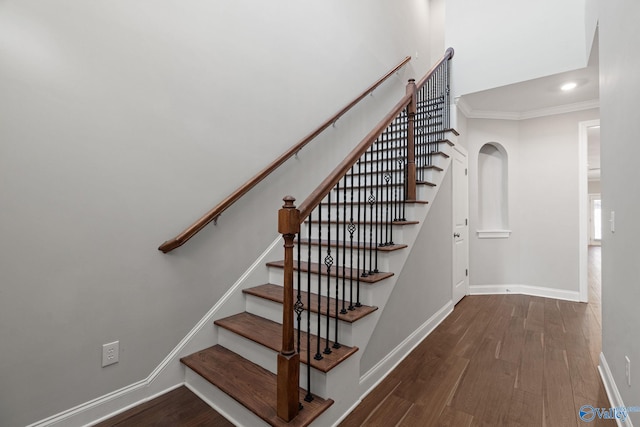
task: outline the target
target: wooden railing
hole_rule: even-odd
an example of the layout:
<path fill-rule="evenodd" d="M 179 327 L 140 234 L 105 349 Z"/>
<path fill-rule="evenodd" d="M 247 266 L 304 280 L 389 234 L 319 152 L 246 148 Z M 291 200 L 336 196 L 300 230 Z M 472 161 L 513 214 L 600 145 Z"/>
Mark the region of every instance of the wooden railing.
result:
<path fill-rule="evenodd" d="M 282 349 L 278 357 L 278 394 L 277 415 L 285 421 L 291 421 L 298 413 L 300 345 L 300 331 L 302 327 L 302 313 L 307 312 L 307 337 L 311 336 L 310 318 L 311 314 L 310 299 L 305 303 L 301 298 L 301 294 L 311 295 L 311 278 L 307 278 L 307 289 L 302 289 L 301 228 L 306 225 L 309 249 L 313 238 L 320 247 L 326 235 L 327 253 L 323 261 L 320 248 L 317 257 L 317 271 L 326 277 L 326 293 L 322 293 L 322 278 L 316 283 L 318 299 L 326 298 L 327 308 L 324 313 L 318 305 L 317 343 L 316 360 L 322 359 L 319 345 L 324 326 L 320 325 L 320 316 L 326 316 L 325 355 L 330 353 L 329 300 L 335 296 L 335 328 L 333 348 L 339 350 L 338 327 L 339 302 L 342 297 L 342 313 L 346 313 L 347 301 L 350 311 L 360 307 L 359 294 L 360 278 L 378 274 L 377 259 L 378 246 L 394 245 L 388 231 L 392 223 L 404 221 L 404 202 L 416 199 L 417 169 L 423 170 L 430 165 L 431 159 L 449 126 L 449 83 L 448 62 L 453 56 L 453 49 L 449 48 L 444 55 L 416 85 L 414 80 L 409 81 L 406 93 L 391 110 L 312 193 L 296 209 L 294 197 L 287 196 L 279 213 L 279 230 L 285 242 L 284 267 L 284 289 Z M 312 400 L 310 367 L 312 348 L 305 348 L 307 371 L 307 400 Z M 361 241 L 354 241 L 355 229 L 360 240 L 360 229 L 367 231 Z M 305 267 L 311 272 L 311 248 Z M 349 269 L 350 291 L 346 289 L 347 269 Z M 295 315 L 297 315 L 298 335 L 296 350 Z M 331 279 L 335 279 L 335 293 L 331 293 Z M 295 242 L 298 242 L 297 261 L 294 252 Z M 313 237 L 312 226 L 319 228 Z M 342 292 L 339 291 L 339 279 L 342 279 Z M 321 231 L 325 223 L 327 227 L 325 234 Z M 294 281 L 296 266 L 299 275 Z M 340 265 L 340 250 L 342 250 L 342 265 Z M 357 287 L 354 300 L 354 282 Z M 326 216 L 323 220 L 323 207 Z"/>
<path fill-rule="evenodd" d="M 371 85 L 352 101 L 347 105 L 320 125 L 320 126 L 305 137 L 282 154 L 262 170 L 246 182 L 182 232 L 175 237 L 165 242 L 157 249 L 165 253 L 169 252 L 181 246 L 185 243 L 212 221 L 216 222 L 222 213 L 242 197 L 284 163 L 298 152 L 330 126 L 335 123 L 352 108 L 411 60 L 411 56 L 407 56 L 400 63 Z"/>

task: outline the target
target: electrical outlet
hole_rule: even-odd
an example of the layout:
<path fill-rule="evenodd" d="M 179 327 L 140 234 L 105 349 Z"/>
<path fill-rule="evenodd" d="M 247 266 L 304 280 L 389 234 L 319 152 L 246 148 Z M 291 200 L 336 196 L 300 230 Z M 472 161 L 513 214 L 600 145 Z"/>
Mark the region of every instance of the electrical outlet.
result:
<path fill-rule="evenodd" d="M 102 347 L 102 367 L 108 366 L 119 362 L 119 340 L 111 343 L 105 344 Z"/>
<path fill-rule="evenodd" d="M 628 356 L 625 356 L 625 374 L 628 386 L 631 386 L 631 379 L 630 364 L 630 360 Z"/>

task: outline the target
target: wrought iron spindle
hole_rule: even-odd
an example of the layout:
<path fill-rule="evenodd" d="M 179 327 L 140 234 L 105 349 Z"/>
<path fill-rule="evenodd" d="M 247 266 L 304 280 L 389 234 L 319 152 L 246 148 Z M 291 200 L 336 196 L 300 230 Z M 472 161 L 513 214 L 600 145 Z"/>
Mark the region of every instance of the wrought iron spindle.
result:
<path fill-rule="evenodd" d="M 311 273 L 312 251 L 312 214 L 310 214 L 308 218 L 308 230 L 307 237 L 308 241 L 307 260 L 307 285 L 306 289 L 307 295 L 307 325 L 306 329 L 307 339 L 306 347 L 307 361 L 306 365 L 307 387 L 307 392 L 305 397 L 305 401 L 310 402 L 313 400 L 313 396 L 311 392 Z M 299 268 L 300 270 L 300 263 Z"/>
<path fill-rule="evenodd" d="M 343 261 L 342 265 L 343 269 L 342 288 L 342 308 L 340 311 L 341 314 L 347 314 L 346 305 L 346 251 L 347 253 L 346 247 L 347 243 L 346 235 L 348 227 L 350 227 L 351 223 L 347 224 L 347 178 L 346 174 L 344 178 L 343 193 L 343 216 L 345 224 L 343 228 L 342 248 L 343 256 Z M 351 171 L 351 179 L 353 179 L 353 165 Z M 336 313 L 338 313 L 338 307 L 336 303 Z"/>
<path fill-rule="evenodd" d="M 353 272 L 354 262 L 354 232 L 360 228 L 356 226 L 354 222 L 354 178 L 352 178 L 351 186 L 350 191 L 350 224 L 348 229 L 350 236 L 350 279 L 349 283 L 350 293 L 350 301 L 348 309 L 350 310 L 354 310 L 353 285 L 353 280 L 354 276 Z M 358 166 L 358 172 L 360 172 L 361 161 L 360 160 L 357 162 Z M 356 251 L 356 255 L 359 260 L 359 247 Z M 359 281 L 359 275 L 356 269 L 356 276 L 358 276 Z M 354 167 L 352 167 L 352 177 L 353 175 Z M 358 204 L 358 211 L 359 209 L 359 203 Z M 359 196 L 357 201 L 359 202 Z M 359 230 L 358 232 L 358 238 L 359 236 Z M 359 262 L 358 267 L 359 269 Z"/>
<path fill-rule="evenodd" d="M 331 192 L 329 192 L 328 196 L 327 222 L 328 226 L 327 237 L 327 255 L 325 256 L 324 263 L 326 267 L 327 279 L 327 300 L 329 302 L 331 285 L 331 271 L 334 261 L 331 252 Z M 327 302 L 326 319 L 326 329 L 324 354 L 330 354 L 331 350 L 329 346 L 329 329 L 330 321 L 329 308 L 330 304 Z M 321 317 L 322 312 L 320 308 L 321 293 L 319 293 L 318 317 Z M 320 340 L 321 333 L 319 329 L 318 340 Z"/>
<path fill-rule="evenodd" d="M 322 264 L 322 251 L 321 247 L 322 243 L 322 209 L 318 209 L 318 277 L 318 295 L 322 295 L 322 278 L 321 274 Z M 320 317 L 321 309 L 321 298 L 318 298 L 317 313 L 317 338 L 316 353 L 314 357 L 315 360 L 322 360 L 323 358 L 321 351 L 321 345 L 320 341 L 321 333 L 321 315 Z M 311 268 L 311 265 L 308 266 Z"/>

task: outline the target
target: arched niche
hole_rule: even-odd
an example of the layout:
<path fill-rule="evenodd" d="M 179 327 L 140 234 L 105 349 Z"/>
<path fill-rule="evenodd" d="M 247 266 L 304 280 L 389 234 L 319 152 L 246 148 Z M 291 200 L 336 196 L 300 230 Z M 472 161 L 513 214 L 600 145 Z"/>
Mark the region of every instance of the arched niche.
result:
<path fill-rule="evenodd" d="M 510 236 L 508 214 L 508 157 L 507 152 L 503 146 L 495 141 L 482 145 L 478 155 L 478 206 L 479 222 L 478 237 L 483 238 L 505 238 Z"/>

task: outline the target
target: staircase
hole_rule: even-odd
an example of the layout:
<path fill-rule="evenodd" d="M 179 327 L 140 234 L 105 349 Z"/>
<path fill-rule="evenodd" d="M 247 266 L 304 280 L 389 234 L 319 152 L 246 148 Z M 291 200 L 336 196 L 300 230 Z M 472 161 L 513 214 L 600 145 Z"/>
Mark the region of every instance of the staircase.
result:
<path fill-rule="evenodd" d="M 181 358 L 187 387 L 239 425 L 305 426 L 317 421 L 318 425 L 333 425 L 360 397 L 360 359 L 404 264 L 450 162 L 450 151 L 458 134 L 448 127 L 448 80 L 439 80 L 432 84 L 426 76 L 417 86 L 410 81 L 407 98 L 353 152 L 315 192 L 296 209 L 293 198 L 287 196 L 280 212 L 280 229 L 285 241 L 285 256 L 283 260 L 281 246 L 275 245 L 264 256 L 264 266 L 241 282 L 234 291 L 243 308 L 232 314 L 218 318 L 212 326 L 215 338 L 210 347 Z"/>

